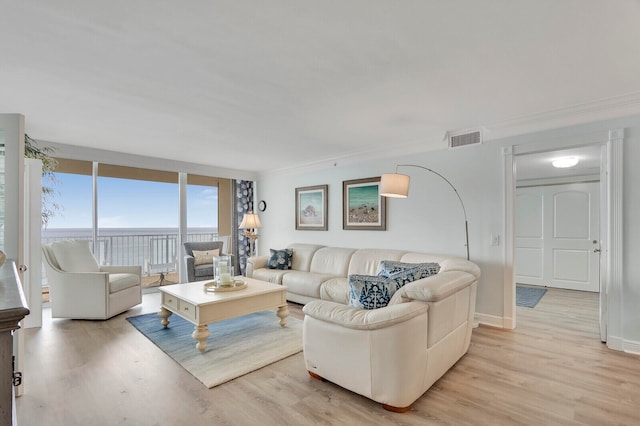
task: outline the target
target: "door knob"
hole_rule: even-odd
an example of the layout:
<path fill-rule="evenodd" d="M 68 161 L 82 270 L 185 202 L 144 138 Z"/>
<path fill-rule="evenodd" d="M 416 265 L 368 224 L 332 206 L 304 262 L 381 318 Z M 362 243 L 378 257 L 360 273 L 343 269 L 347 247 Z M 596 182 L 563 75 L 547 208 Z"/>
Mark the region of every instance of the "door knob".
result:
<path fill-rule="evenodd" d="M 600 253 L 601 251 L 601 249 L 597 248 L 592 251 L 595 253 Z"/>
<path fill-rule="evenodd" d="M 26 265 L 19 265 L 18 269 L 20 272 L 24 272 L 28 269 Z"/>

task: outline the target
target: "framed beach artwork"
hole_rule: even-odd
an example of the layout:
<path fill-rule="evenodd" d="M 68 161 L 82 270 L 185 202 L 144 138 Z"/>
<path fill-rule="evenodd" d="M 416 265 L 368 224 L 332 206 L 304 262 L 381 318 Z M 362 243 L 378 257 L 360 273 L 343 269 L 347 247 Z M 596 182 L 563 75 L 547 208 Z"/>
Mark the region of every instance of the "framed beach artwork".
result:
<path fill-rule="evenodd" d="M 303 187 L 295 189 L 296 201 L 296 213 L 295 217 L 296 223 L 296 230 L 313 230 L 324 231 L 328 230 L 327 216 L 328 198 L 328 185 L 320 185 L 316 186 Z"/>
<path fill-rule="evenodd" d="M 343 230 L 386 230 L 386 198 L 380 196 L 380 177 L 373 177 L 371 178 L 343 181 Z"/>

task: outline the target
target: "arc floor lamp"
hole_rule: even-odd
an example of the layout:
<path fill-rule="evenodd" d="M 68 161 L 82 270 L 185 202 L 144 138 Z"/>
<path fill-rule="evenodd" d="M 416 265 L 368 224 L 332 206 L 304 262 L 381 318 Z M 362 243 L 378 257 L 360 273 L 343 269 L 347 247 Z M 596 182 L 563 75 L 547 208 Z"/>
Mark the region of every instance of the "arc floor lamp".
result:
<path fill-rule="evenodd" d="M 432 173 L 438 176 L 446 182 L 453 190 L 458 198 L 463 211 L 465 223 L 465 241 L 467 260 L 469 260 L 469 240 L 468 223 L 466 211 L 463 201 L 454 185 L 445 177 L 441 174 L 429 168 L 423 166 L 410 164 L 402 164 L 396 166 L 396 173 L 388 174 L 383 174 L 381 178 L 380 191 L 380 195 L 382 196 L 394 198 L 408 198 L 410 179 L 409 175 L 399 174 L 397 170 L 401 167 L 412 167 L 422 169 Z"/>

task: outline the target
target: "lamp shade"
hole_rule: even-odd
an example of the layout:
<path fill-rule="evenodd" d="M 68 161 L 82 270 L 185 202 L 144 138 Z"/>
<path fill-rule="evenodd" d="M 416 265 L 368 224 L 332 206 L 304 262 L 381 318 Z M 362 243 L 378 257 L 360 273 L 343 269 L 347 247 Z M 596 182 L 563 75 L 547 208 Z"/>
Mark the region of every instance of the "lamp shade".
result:
<path fill-rule="evenodd" d="M 381 196 L 396 198 L 405 198 L 408 196 L 410 177 L 406 175 L 394 173 L 395 174 L 383 174 L 381 178 L 380 191 Z"/>
<path fill-rule="evenodd" d="M 251 212 L 249 213 L 245 213 L 242 221 L 239 228 L 242 229 L 249 229 L 262 228 L 262 225 L 259 218 L 257 214 Z"/>

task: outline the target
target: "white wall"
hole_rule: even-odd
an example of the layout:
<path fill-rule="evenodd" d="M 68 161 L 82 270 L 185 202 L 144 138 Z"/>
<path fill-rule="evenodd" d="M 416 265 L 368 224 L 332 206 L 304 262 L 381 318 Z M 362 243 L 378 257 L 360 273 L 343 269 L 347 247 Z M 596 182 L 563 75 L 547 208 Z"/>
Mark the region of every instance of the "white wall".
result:
<path fill-rule="evenodd" d="M 623 301 L 622 324 L 624 340 L 638 342 L 635 348 L 635 352 L 640 352 L 640 210 L 640 123 L 639 125 L 625 129 L 624 164 L 624 265 Z"/>
<path fill-rule="evenodd" d="M 340 165 L 320 171 L 265 177 L 258 182 L 257 198 L 267 201 L 268 209 L 260 214 L 263 225 L 259 242 L 259 254 L 268 254 L 269 248 L 281 248 L 293 242 L 303 242 L 346 247 L 393 248 L 466 257 L 463 211 L 455 194 L 447 183 L 437 176 L 421 169 L 401 168 L 400 172 L 411 175 L 412 180 L 408 199 L 387 199 L 387 231 L 342 230 L 342 182 L 346 180 L 371 177 L 395 171 L 395 164 L 416 164 L 431 168 L 447 177 L 457 189 L 466 207 L 469 224 L 471 260 L 479 264 L 483 272 L 479 285 L 478 308 L 502 317 L 503 246 L 490 246 L 491 234 L 502 235 L 503 229 L 502 161 L 501 147 L 485 145 L 451 151 L 445 150 L 389 159 L 373 160 L 358 164 Z M 295 231 L 295 187 L 329 184 L 328 231 Z"/>
<path fill-rule="evenodd" d="M 366 160 L 358 163 L 330 166 L 323 170 L 301 171 L 262 176 L 257 183 L 257 198 L 267 201 L 268 209 L 260 214 L 263 225 L 259 242 L 259 254 L 268 254 L 269 248 L 281 248 L 292 242 L 303 242 L 357 248 L 361 247 L 392 248 L 465 256 L 463 218 L 459 204 L 451 188 L 436 176 L 419 169 L 401 169 L 413 178 L 408 200 L 389 199 L 387 207 L 387 231 L 342 231 L 342 181 L 375 176 L 394 171 L 395 164 L 412 163 L 431 168 L 443 174 L 456 186 L 466 206 L 470 231 L 470 258 L 480 266 L 483 274 L 478 285 L 477 313 L 502 318 L 504 314 L 504 231 L 505 227 L 503 147 L 526 144 L 545 144 L 566 139 L 592 141 L 592 134 L 625 127 L 625 185 L 624 214 L 625 241 L 624 304 L 622 312 L 623 340 L 640 343 L 640 272 L 636 260 L 640 258 L 640 226 L 633 219 L 640 216 L 640 195 L 635 183 L 640 181 L 640 169 L 636 166 L 640 159 L 640 116 L 525 135 L 487 142 L 480 146 L 451 150 L 446 149 L 405 156 Z M 329 231 L 295 231 L 295 187 L 329 184 Z M 500 235 L 500 245 L 496 247 L 490 245 L 491 234 Z"/>

